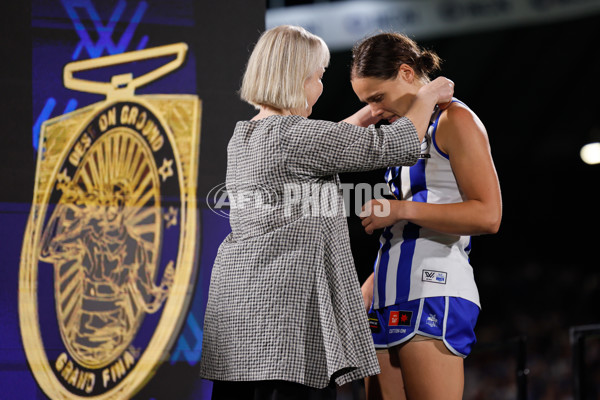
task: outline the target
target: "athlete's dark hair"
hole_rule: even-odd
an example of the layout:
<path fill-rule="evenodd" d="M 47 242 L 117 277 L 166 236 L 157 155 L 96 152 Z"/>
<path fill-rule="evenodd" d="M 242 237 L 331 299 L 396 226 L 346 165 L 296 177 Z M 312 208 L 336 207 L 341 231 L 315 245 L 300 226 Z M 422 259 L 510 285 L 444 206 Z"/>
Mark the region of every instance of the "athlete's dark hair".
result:
<path fill-rule="evenodd" d="M 440 68 L 441 60 L 434 52 L 420 48 L 415 42 L 404 34 L 396 33 L 382 33 L 367 38 L 356 44 L 352 50 L 351 73 L 351 79 L 358 78 L 372 77 L 386 80 L 396 78 L 400 65 L 406 64 L 413 68 L 417 77 L 429 81 L 429 75 Z"/>

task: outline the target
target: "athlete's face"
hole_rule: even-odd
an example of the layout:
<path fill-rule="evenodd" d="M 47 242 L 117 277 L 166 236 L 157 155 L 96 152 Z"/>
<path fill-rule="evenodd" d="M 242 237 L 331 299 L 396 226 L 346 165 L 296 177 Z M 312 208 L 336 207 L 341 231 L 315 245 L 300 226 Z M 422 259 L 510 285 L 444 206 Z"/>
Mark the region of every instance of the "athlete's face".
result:
<path fill-rule="evenodd" d="M 360 100 L 370 105 L 373 116 L 378 116 L 392 122 L 405 114 L 408 110 L 421 84 L 419 80 L 415 79 L 413 69 L 403 64 L 400 68 L 398 75 L 392 79 L 382 79 L 371 77 L 354 78 L 351 82 L 354 91 Z"/>
<path fill-rule="evenodd" d="M 325 69 L 323 68 L 318 68 L 305 82 L 304 87 L 307 100 L 307 105 L 306 114 L 302 116 L 308 117 L 312 112 L 312 108 L 319 98 L 323 91 L 322 79 Z"/>

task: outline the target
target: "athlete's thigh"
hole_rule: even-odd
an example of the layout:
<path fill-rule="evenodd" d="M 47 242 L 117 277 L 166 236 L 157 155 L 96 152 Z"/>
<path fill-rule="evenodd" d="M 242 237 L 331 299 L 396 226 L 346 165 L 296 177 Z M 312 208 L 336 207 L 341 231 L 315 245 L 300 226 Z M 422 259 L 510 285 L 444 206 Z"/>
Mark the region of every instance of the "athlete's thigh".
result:
<path fill-rule="evenodd" d="M 367 400 L 406 400 L 402 375 L 399 363 L 397 351 L 393 348 L 388 351 L 382 350 L 377 350 L 377 357 L 380 365 L 381 373 L 377 375 L 365 378 L 365 387 Z"/>
<path fill-rule="evenodd" d="M 400 362 L 405 391 L 409 400 L 462 400 L 464 385 L 464 373 L 463 358 L 455 355 L 449 351 L 441 340 L 424 340 L 422 341 L 410 341 L 401 346 L 396 347 L 398 357 Z"/>

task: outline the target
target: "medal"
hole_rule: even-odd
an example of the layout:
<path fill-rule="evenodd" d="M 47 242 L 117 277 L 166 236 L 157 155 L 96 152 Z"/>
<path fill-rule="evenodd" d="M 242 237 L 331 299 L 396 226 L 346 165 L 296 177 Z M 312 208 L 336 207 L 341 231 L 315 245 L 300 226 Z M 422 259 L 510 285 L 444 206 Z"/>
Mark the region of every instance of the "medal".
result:
<path fill-rule="evenodd" d="M 201 105 L 198 96 L 168 94 L 136 95 L 134 90 L 178 69 L 184 61 L 188 45 L 180 43 L 160 47 L 70 63 L 64 67 L 64 83 L 67 88 L 106 95 L 106 100 L 49 120 L 42 125 L 32 206 L 24 238 L 19 276 L 19 316 L 24 347 L 32 372 L 43 391 L 52 399 L 74 398 L 89 399 L 129 398 L 143 386 L 166 358 L 186 315 L 195 280 L 196 218 L 196 197 Z M 113 76 L 109 83 L 76 78 L 75 74 L 100 68 L 174 55 L 175 59 L 139 77 L 130 73 Z"/>

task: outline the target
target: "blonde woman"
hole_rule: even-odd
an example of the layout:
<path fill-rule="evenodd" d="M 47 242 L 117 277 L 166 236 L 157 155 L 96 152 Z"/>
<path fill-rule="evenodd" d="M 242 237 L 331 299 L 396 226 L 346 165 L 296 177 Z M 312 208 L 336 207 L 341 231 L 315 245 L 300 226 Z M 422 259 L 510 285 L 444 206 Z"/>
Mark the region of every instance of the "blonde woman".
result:
<path fill-rule="evenodd" d="M 240 92 L 242 99 L 255 106 L 258 112 L 251 120 L 238 122 L 229 143 L 226 184 L 230 199 L 235 199 L 230 214 L 231 233 L 221 244 L 213 267 L 204 326 L 201 376 L 214 381 L 213 399 L 282 399 L 335 398 L 335 386 L 379 372 L 351 254 L 342 198 L 338 190 L 338 172 L 369 170 L 395 165 L 411 165 L 417 161 L 420 140 L 425 133 L 427 122 L 436 103 L 449 101 L 453 92 L 453 82 L 441 78 L 421 90 L 404 118 L 379 129 L 371 124 L 379 120 L 367 107 L 340 123 L 307 119 L 323 89 L 321 79 L 329 61 L 329 52 L 323 40 L 300 27 L 278 26 L 263 33 L 250 56 Z"/>

